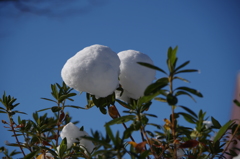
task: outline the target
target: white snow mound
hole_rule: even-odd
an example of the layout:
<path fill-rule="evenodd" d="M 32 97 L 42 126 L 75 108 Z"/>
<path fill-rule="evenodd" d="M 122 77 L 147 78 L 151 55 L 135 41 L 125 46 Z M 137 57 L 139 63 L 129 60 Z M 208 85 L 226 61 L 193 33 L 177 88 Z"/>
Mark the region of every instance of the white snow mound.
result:
<path fill-rule="evenodd" d="M 87 92 L 96 96 L 97 97 L 105 97 L 113 93 L 119 84 L 118 78 L 120 70 L 119 69 L 120 61 L 116 53 L 106 46 L 96 44 L 85 48 L 77 53 L 66 62 L 62 69 L 61 74 L 63 81 L 70 87 L 76 90 L 80 91 Z"/>
<path fill-rule="evenodd" d="M 139 65 L 137 62 L 143 62 L 151 64 L 153 64 L 153 62 L 148 55 L 142 53 L 138 51 L 132 50 L 127 50 L 118 53 L 118 56 L 121 62 L 120 67 L 120 77 L 119 75 L 120 83 L 121 85 L 124 90 L 123 94 L 120 98 L 119 94 L 120 95 L 119 91 L 116 91 L 116 98 L 120 99 L 124 101 L 128 102 L 129 98 L 137 99 L 143 96 L 145 90 L 149 84 L 151 84 L 154 79 L 155 79 L 156 71 L 147 67 Z"/>
<path fill-rule="evenodd" d="M 92 142 L 86 139 L 83 139 L 80 137 L 85 136 L 89 136 L 87 132 L 83 131 L 80 131 L 78 127 L 77 127 L 72 123 L 71 122 L 69 123 L 65 126 L 64 127 L 61 132 L 60 135 L 62 139 L 66 138 L 67 140 L 67 147 L 70 148 L 74 142 L 77 142 L 76 138 L 79 138 L 80 140 L 80 145 L 87 149 L 87 151 L 91 153 L 93 150 L 95 146 L 94 145 Z"/>

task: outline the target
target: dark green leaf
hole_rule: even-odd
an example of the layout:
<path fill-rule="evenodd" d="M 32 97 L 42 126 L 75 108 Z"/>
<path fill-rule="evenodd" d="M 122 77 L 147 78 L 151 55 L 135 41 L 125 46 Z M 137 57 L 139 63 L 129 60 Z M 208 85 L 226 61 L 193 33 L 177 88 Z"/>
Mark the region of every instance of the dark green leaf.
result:
<path fill-rule="evenodd" d="M 51 99 L 45 98 L 40 98 L 46 100 L 56 103 L 57 103 L 57 102 Z"/>
<path fill-rule="evenodd" d="M 113 142 L 115 145 L 116 143 L 116 141 L 113 134 L 111 129 L 109 125 L 107 123 L 105 126 L 106 132 L 109 137 Z"/>
<path fill-rule="evenodd" d="M 213 124 L 214 128 L 220 129 L 221 128 L 221 124 L 213 117 L 211 117 L 211 120 Z"/>
<path fill-rule="evenodd" d="M 24 159 L 31 159 L 35 157 L 36 157 L 36 154 L 37 156 L 40 151 L 40 149 L 37 150 L 32 152 L 25 156 Z"/>
<path fill-rule="evenodd" d="M 163 92 L 160 90 L 157 91 L 149 95 L 146 95 L 142 97 L 138 100 L 138 104 L 140 105 L 144 103 L 148 103 L 150 101 L 155 97 L 161 94 Z"/>
<path fill-rule="evenodd" d="M 178 113 L 178 114 L 183 116 L 185 120 L 189 122 L 190 123 L 196 124 L 194 123 L 196 123 L 196 119 L 192 116 L 189 114 L 181 112 Z"/>
<path fill-rule="evenodd" d="M 179 87 L 174 90 L 183 90 L 193 94 L 199 97 L 203 97 L 203 95 L 198 91 L 194 89 L 187 87 Z"/>
<path fill-rule="evenodd" d="M 0 111 L 0 113 L 8 113 L 5 111 Z"/>
<path fill-rule="evenodd" d="M 148 123 L 147 125 L 151 125 L 157 127 L 155 128 L 161 129 L 161 126 L 157 124 L 152 123 Z"/>
<path fill-rule="evenodd" d="M 84 136 L 80 138 L 82 138 L 87 139 L 95 143 L 97 143 L 106 147 L 109 147 L 110 149 L 111 145 L 110 144 L 105 142 L 105 141 L 97 139 L 98 138 L 93 138 L 88 136 Z M 107 132 L 107 134 L 108 134 L 108 133 Z"/>
<path fill-rule="evenodd" d="M 175 93 L 175 96 L 183 95 L 187 95 L 188 96 L 195 102 L 197 101 L 188 93 L 184 91 L 179 91 Z"/>
<path fill-rule="evenodd" d="M 15 143 L 6 143 L 7 146 L 19 147 L 19 144 Z"/>
<path fill-rule="evenodd" d="M 144 159 L 148 157 L 150 154 L 151 156 L 151 152 L 148 150 L 146 150 L 141 153 L 139 158 Z"/>
<path fill-rule="evenodd" d="M 129 109 L 133 109 L 130 105 L 120 100 L 116 99 L 117 102 L 124 107 L 128 108 Z"/>
<path fill-rule="evenodd" d="M 168 78 L 164 77 L 165 78 L 161 78 L 159 79 L 155 82 L 151 84 L 145 89 L 144 94 L 146 96 L 156 92 L 160 90 L 164 87 L 168 85 Z"/>
<path fill-rule="evenodd" d="M 51 109 L 52 108 L 47 108 L 43 109 L 36 111 L 39 112 Z"/>
<path fill-rule="evenodd" d="M 158 67 L 148 63 L 140 62 L 136 62 L 141 65 L 152 69 L 157 70 L 167 75 L 167 73 L 165 71 Z"/>
<path fill-rule="evenodd" d="M 58 97 L 59 93 L 57 89 L 56 85 L 51 84 L 52 93 L 51 93 L 54 98 L 58 100 Z"/>
<path fill-rule="evenodd" d="M 68 105 L 63 106 L 66 107 L 70 107 L 78 109 L 87 109 L 79 106 L 69 105 Z"/>
<path fill-rule="evenodd" d="M 99 107 L 100 111 L 104 114 L 107 114 L 107 110 L 103 107 Z"/>
<path fill-rule="evenodd" d="M 176 105 L 178 101 L 177 97 L 171 94 L 168 94 L 167 96 L 167 100 L 168 104 L 172 106 Z"/>
<path fill-rule="evenodd" d="M 51 108 L 52 112 L 57 112 L 61 110 L 63 108 L 56 106 L 55 106 Z"/>
<path fill-rule="evenodd" d="M 9 156 L 13 156 L 19 154 L 23 153 L 22 152 L 18 152 L 15 150 L 13 150 L 9 155 Z"/>
<path fill-rule="evenodd" d="M 176 68 L 174 71 L 175 72 L 182 68 L 191 62 L 189 61 L 187 61 L 185 62 Z"/>
<path fill-rule="evenodd" d="M 233 102 L 238 106 L 240 107 L 240 102 L 239 101 L 235 99 Z"/>
<path fill-rule="evenodd" d="M 155 100 L 163 102 L 167 102 L 167 100 L 163 98 L 159 97 L 154 98 Z"/>
<path fill-rule="evenodd" d="M 187 70 L 182 70 L 175 73 L 175 74 L 184 73 L 195 72 L 199 72 L 199 70 L 193 69 L 185 69 Z"/>
<path fill-rule="evenodd" d="M 71 100 L 73 100 L 68 97 L 76 96 L 76 93 L 68 93 L 70 94 L 62 95 L 61 96 L 58 101 L 58 102 L 62 103 L 61 102 L 67 99 Z"/>
<path fill-rule="evenodd" d="M 13 111 L 14 113 L 27 114 L 27 113 L 19 111 L 15 110 L 17 111 Z"/>
<path fill-rule="evenodd" d="M 172 79 L 178 79 L 188 83 L 189 83 L 191 82 L 181 77 L 176 76 Z"/>
<path fill-rule="evenodd" d="M 222 138 L 222 137 L 226 132 L 229 128 L 232 123 L 231 119 L 230 121 L 229 121 L 220 128 L 213 141 L 214 143 L 220 139 Z"/>
<path fill-rule="evenodd" d="M 104 125 L 108 125 L 121 124 L 127 122 L 134 119 L 135 117 L 135 115 L 128 115 L 124 116 L 114 119 Z"/>
<path fill-rule="evenodd" d="M 59 157 L 62 158 L 63 157 L 65 152 L 66 152 L 67 148 L 67 138 L 65 137 L 62 141 L 60 145 L 59 152 Z"/>
<path fill-rule="evenodd" d="M 54 152 L 52 149 L 51 149 L 47 147 L 41 146 L 41 149 L 49 150 L 47 151 L 49 152 L 53 155 L 56 156 L 57 155 L 55 150 Z"/>
<path fill-rule="evenodd" d="M 152 114 L 144 113 L 144 115 L 153 117 L 157 118 L 159 116 Z"/>
<path fill-rule="evenodd" d="M 196 113 L 190 109 L 184 106 L 177 106 L 183 108 L 185 110 L 189 113 L 193 115 L 193 116 L 197 118 L 198 117 Z"/>
<path fill-rule="evenodd" d="M 168 59 L 170 60 L 170 64 L 173 65 L 175 63 L 177 50 L 178 50 L 178 46 L 176 46 L 173 50 L 172 47 L 169 47 L 168 52 Z"/>

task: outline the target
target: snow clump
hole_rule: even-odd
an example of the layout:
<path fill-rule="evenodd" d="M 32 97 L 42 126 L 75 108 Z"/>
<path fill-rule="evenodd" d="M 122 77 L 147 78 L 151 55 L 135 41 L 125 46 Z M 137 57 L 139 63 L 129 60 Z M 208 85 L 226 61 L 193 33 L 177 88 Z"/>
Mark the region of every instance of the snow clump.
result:
<path fill-rule="evenodd" d="M 96 44 L 85 48 L 77 53 L 66 62 L 62 69 L 61 74 L 63 80 L 69 87 L 73 88 L 78 91 L 87 92 L 97 97 L 105 97 L 113 93 L 119 85 L 118 77 L 120 71 L 119 69 L 120 61 L 116 53 L 106 46 Z"/>
<path fill-rule="evenodd" d="M 77 142 L 76 138 L 78 138 L 80 142 L 80 144 L 82 147 L 87 149 L 87 151 L 91 153 L 93 150 L 95 146 L 94 145 L 92 142 L 86 139 L 83 139 L 80 137 L 85 136 L 89 136 L 87 132 L 83 131 L 80 131 L 78 127 L 77 127 L 72 123 L 71 122 L 69 123 L 65 126 L 64 127 L 61 133 L 60 134 L 60 135 L 62 139 L 66 138 L 67 140 L 67 148 L 70 148 L 74 142 Z"/>
<path fill-rule="evenodd" d="M 40 155 L 41 159 L 54 159 L 54 156 L 50 153 L 46 153 L 45 156 L 42 154 Z M 39 158 L 39 157 L 38 156 L 38 158 Z"/>
<path fill-rule="evenodd" d="M 138 51 L 132 50 L 127 50 L 118 53 L 118 56 L 121 62 L 120 67 L 120 77 L 119 75 L 120 83 L 121 85 L 124 90 L 122 96 L 120 96 L 120 91 L 116 91 L 116 98 L 120 99 L 124 101 L 129 102 L 129 98 L 137 99 L 144 95 L 144 92 L 147 86 L 152 83 L 153 80 L 155 79 L 156 71 L 152 69 L 148 68 L 137 63 L 138 62 L 142 62 L 146 63 L 153 64 L 153 62 L 148 55 L 145 54 Z"/>
<path fill-rule="evenodd" d="M 212 121 L 203 121 L 204 126 L 205 124 L 206 129 L 208 129 L 213 126 L 213 125 Z"/>

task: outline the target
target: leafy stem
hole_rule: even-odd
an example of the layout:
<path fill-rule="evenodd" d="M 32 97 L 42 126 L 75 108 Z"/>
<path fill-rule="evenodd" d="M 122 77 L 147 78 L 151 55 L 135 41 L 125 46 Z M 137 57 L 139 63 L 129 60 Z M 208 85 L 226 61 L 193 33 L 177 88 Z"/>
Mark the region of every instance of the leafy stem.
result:
<path fill-rule="evenodd" d="M 17 136 L 16 133 L 14 126 L 15 125 L 13 120 L 10 114 L 8 112 L 8 117 L 10 121 L 10 126 L 15 138 L 18 145 L 23 155 L 25 156 L 25 154 L 23 150 L 22 146 L 19 141 Z"/>

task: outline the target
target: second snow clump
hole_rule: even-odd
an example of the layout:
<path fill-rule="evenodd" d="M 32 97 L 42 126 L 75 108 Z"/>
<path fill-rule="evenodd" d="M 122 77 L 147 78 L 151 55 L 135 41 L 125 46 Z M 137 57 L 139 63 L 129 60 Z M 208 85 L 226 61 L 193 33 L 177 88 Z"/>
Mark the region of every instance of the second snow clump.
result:
<path fill-rule="evenodd" d="M 137 99 L 144 95 L 144 92 L 148 85 L 151 84 L 154 79 L 155 79 L 156 71 L 152 69 L 148 68 L 137 63 L 138 62 L 142 62 L 146 63 L 153 64 L 153 62 L 148 55 L 142 53 L 138 51 L 132 50 L 128 50 L 117 53 L 121 62 L 120 67 L 120 77 L 119 75 L 120 83 L 121 85 L 124 90 L 122 95 L 120 98 L 120 94 L 119 91 L 116 92 L 117 96 L 116 98 L 121 99 L 127 102 L 129 102 L 129 98 Z"/>
<path fill-rule="evenodd" d="M 77 53 L 67 61 L 62 69 L 61 74 L 63 80 L 68 86 L 73 88 L 79 91 L 87 92 L 97 97 L 105 97 L 113 93 L 119 85 L 118 77 L 120 71 L 119 69 L 120 61 L 116 53 L 106 46 L 96 44 L 85 48 Z"/>
<path fill-rule="evenodd" d="M 94 145 L 92 142 L 86 139 L 80 138 L 84 136 L 89 136 L 87 132 L 83 131 L 80 131 L 79 128 L 72 123 L 71 122 L 69 123 L 65 126 L 64 127 L 61 133 L 60 134 L 60 135 L 62 139 L 66 138 L 67 140 L 67 148 L 70 148 L 74 142 L 78 142 L 77 141 L 76 137 L 77 138 L 80 140 L 80 145 L 84 147 L 84 148 L 88 150 L 87 151 L 91 153 L 93 150 L 95 146 Z"/>

